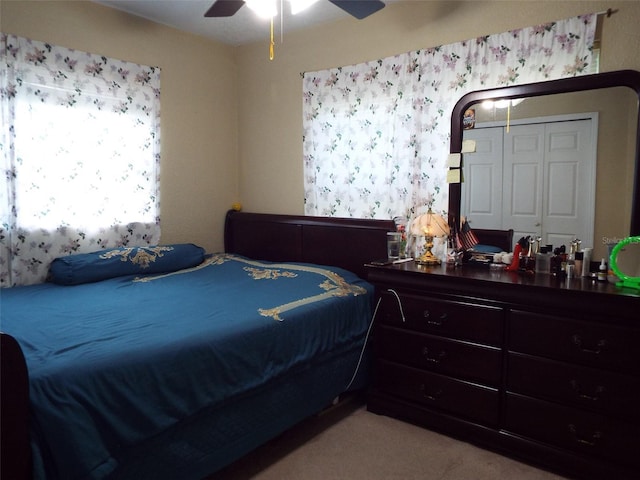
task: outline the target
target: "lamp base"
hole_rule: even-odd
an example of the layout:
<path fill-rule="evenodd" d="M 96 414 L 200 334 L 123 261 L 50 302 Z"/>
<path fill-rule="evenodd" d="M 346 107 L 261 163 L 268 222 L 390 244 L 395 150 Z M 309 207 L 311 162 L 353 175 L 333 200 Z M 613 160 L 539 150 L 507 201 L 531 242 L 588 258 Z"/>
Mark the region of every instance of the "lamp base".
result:
<path fill-rule="evenodd" d="M 427 235 L 425 237 L 425 242 L 424 251 L 422 255 L 415 260 L 417 264 L 424 265 L 437 265 L 441 264 L 441 260 L 433 255 L 432 251 L 433 245 L 433 236 Z"/>
<path fill-rule="evenodd" d="M 434 256 L 431 251 L 427 251 L 429 252 L 426 252 L 415 260 L 416 263 L 422 265 L 437 265 L 441 264 L 441 260 Z"/>

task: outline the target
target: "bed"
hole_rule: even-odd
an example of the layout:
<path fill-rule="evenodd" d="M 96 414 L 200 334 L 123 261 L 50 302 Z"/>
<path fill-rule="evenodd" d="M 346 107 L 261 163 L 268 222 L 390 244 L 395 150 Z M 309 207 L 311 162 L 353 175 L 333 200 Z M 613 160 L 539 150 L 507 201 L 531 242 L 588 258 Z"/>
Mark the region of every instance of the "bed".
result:
<path fill-rule="evenodd" d="M 206 255 L 191 267 L 152 272 L 79 278 L 78 270 L 54 276 L 59 282 L 0 290 L 1 366 L 2 478 L 92 479 L 105 478 L 202 479 L 309 416 L 322 410 L 344 391 L 365 387 L 367 379 L 362 354 L 372 314 L 373 287 L 363 280 L 365 262 L 386 256 L 386 233 L 395 228 L 393 221 L 325 218 L 230 212 L 225 219 L 225 253 Z M 168 260 L 174 250 L 154 252 Z M 195 253 L 188 245 L 179 260 Z"/>
<path fill-rule="evenodd" d="M 513 229 L 504 230 L 492 229 L 474 229 L 473 232 L 475 233 L 480 245 L 492 247 L 494 252 L 511 252 L 513 249 L 513 237 L 514 233 Z"/>

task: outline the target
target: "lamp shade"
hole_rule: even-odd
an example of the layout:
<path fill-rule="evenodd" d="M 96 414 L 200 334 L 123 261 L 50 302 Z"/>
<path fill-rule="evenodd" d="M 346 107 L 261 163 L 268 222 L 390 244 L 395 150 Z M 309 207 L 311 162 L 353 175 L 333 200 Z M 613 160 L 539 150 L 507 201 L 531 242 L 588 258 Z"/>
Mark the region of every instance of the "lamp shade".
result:
<path fill-rule="evenodd" d="M 447 221 L 440 215 L 435 213 L 429 208 L 428 212 L 417 217 L 412 222 L 410 230 L 411 234 L 419 236 L 444 237 L 448 236 L 450 231 Z"/>

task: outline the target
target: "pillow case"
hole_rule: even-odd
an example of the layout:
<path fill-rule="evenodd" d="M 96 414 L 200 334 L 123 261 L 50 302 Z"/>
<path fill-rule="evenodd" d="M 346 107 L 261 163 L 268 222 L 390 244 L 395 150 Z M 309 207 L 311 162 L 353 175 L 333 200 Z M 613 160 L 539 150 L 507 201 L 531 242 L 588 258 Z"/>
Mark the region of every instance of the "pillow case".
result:
<path fill-rule="evenodd" d="M 204 260 L 205 252 L 203 248 L 193 244 L 175 244 L 140 247 L 122 247 L 83 254 L 72 255 L 55 258 L 51 264 L 49 272 L 49 281 L 63 285 L 75 285 L 99 281 L 120 276 L 138 274 L 166 273 L 196 266 Z"/>

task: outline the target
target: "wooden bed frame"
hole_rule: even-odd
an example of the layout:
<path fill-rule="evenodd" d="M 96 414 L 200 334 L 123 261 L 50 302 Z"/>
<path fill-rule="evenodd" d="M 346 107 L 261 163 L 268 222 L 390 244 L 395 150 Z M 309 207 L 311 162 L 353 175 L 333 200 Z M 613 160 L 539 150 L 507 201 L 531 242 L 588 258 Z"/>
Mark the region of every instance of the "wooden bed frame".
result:
<path fill-rule="evenodd" d="M 231 211 L 226 216 L 224 231 L 225 252 L 244 255 L 255 259 L 274 261 L 294 261 L 336 266 L 350 270 L 364 278 L 364 264 L 372 260 L 386 257 L 386 232 L 396 229 L 392 220 L 370 220 L 247 213 Z M 18 342 L 10 335 L 0 332 L 0 421 L 2 426 L 0 439 L 1 461 L 0 477 L 4 480 L 21 480 L 31 478 L 31 453 L 29 440 L 28 373 L 24 357 Z"/>
<path fill-rule="evenodd" d="M 473 229 L 473 231 L 476 235 L 480 244 L 494 246 L 501 248 L 504 252 L 511 252 L 514 246 L 513 239 L 514 232 L 512 229 L 506 230 L 480 229 Z"/>
<path fill-rule="evenodd" d="M 248 213 L 229 211 L 226 216 L 224 238 L 226 252 L 239 254 L 256 259 L 272 261 L 287 261 L 304 262 L 342 267 L 355 273 L 364 278 L 365 273 L 364 264 L 373 260 L 386 257 L 386 232 L 396 230 L 393 220 L 380 220 L 283 215 Z"/>

